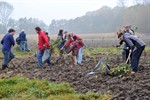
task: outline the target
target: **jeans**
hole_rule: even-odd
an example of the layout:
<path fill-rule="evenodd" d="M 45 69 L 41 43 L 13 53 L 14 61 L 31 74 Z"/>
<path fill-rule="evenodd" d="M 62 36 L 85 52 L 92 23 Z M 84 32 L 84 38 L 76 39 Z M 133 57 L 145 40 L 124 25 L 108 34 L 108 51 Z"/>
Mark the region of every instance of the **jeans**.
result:
<path fill-rule="evenodd" d="M 38 57 L 38 62 L 39 66 L 43 66 L 44 63 L 42 61 L 42 57 L 44 53 L 44 50 L 38 50 L 38 54 L 37 59 Z M 49 57 L 47 61 L 49 67 L 50 65 L 51 67 L 50 57 Z"/>
<path fill-rule="evenodd" d="M 21 41 L 20 44 L 20 52 L 24 51 L 25 53 L 26 51 L 26 41 Z"/>
<path fill-rule="evenodd" d="M 81 64 L 82 63 L 82 59 L 83 47 L 79 49 L 77 59 L 78 64 Z"/>
<path fill-rule="evenodd" d="M 10 60 L 14 58 L 14 54 L 10 51 L 3 51 L 2 49 L 2 52 L 4 56 L 3 65 L 7 65 L 8 64 Z"/>
<path fill-rule="evenodd" d="M 142 47 L 136 49 L 138 50 L 136 50 L 132 53 L 131 62 L 132 71 L 137 72 L 138 70 L 138 68 L 140 57 L 145 47 L 146 46 L 142 46 Z"/>

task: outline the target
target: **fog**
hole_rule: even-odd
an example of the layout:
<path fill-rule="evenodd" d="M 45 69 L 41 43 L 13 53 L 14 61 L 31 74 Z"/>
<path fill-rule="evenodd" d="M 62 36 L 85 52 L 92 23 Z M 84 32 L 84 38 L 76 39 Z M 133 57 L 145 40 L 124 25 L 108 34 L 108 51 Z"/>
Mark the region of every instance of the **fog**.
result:
<path fill-rule="evenodd" d="M 99 9 L 103 6 L 106 6 L 113 7 L 117 5 L 117 0 L 4 0 L 12 5 L 13 5 L 14 9 L 13 13 L 12 13 L 11 17 L 17 20 L 17 19 L 26 17 L 28 18 L 32 17 L 37 18 L 44 21 L 46 24 L 50 24 L 53 19 L 57 20 L 62 19 L 71 19 L 82 16 L 87 12 L 89 11 L 93 11 Z"/>

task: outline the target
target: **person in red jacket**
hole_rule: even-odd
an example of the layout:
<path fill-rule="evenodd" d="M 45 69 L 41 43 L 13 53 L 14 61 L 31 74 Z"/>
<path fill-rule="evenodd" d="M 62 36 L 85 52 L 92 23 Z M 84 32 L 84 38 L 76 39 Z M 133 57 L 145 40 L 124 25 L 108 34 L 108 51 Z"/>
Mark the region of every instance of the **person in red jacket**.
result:
<path fill-rule="evenodd" d="M 79 52 L 78 50 L 77 61 L 78 66 L 79 65 L 83 65 L 82 62 L 82 58 L 83 46 L 84 46 L 82 38 L 81 38 L 74 34 L 70 34 L 67 36 L 71 35 L 71 39 L 65 44 L 65 47 L 71 46 L 70 45 L 73 41 L 73 37 L 76 36 L 78 43 L 77 48 L 78 46 Z"/>
<path fill-rule="evenodd" d="M 38 35 L 38 54 L 37 59 L 38 57 L 38 63 L 40 67 L 43 67 L 42 57 L 44 53 L 44 50 L 48 48 L 49 48 L 50 44 L 48 40 L 48 38 L 45 32 L 40 29 L 40 27 L 36 27 L 35 29 Z M 49 57 L 47 62 L 49 67 L 51 66 L 50 58 Z"/>

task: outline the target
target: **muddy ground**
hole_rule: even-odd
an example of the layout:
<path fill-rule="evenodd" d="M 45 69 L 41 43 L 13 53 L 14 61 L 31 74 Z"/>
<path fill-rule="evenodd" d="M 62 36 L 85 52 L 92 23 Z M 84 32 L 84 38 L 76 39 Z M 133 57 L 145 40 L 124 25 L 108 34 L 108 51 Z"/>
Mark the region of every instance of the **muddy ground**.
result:
<path fill-rule="evenodd" d="M 61 83 L 62 82 L 68 82 L 72 85 L 71 86 L 75 88 L 78 93 L 82 93 L 93 92 L 104 94 L 104 93 L 108 93 L 112 95 L 112 100 L 149 100 L 150 96 L 150 66 L 148 58 L 144 57 L 142 57 L 141 63 L 140 65 L 139 72 L 133 75 L 125 76 L 121 78 L 118 77 L 106 76 L 97 73 L 97 77 L 93 76 L 89 77 L 86 77 L 86 74 L 92 70 L 95 66 L 96 62 L 98 62 L 99 59 L 105 55 L 101 54 L 95 54 L 97 55 L 89 56 L 84 56 L 84 66 L 74 66 L 71 61 L 73 61 L 71 59 L 67 59 L 65 63 L 54 64 L 50 69 L 46 64 L 43 69 L 38 67 L 36 61 L 34 57 L 19 58 L 15 58 L 13 61 L 14 65 L 15 63 L 15 68 L 13 68 L 13 65 L 10 61 L 9 69 L 8 69 L 4 71 L 0 70 L 0 78 L 6 78 L 18 75 L 19 76 L 25 76 L 29 78 L 30 79 L 43 79 L 48 80 L 51 82 Z M 109 58 L 108 64 L 109 62 L 110 67 L 114 67 L 121 58 L 117 59 L 116 55 L 109 55 L 110 60 Z M 92 57 L 94 56 L 95 58 Z"/>

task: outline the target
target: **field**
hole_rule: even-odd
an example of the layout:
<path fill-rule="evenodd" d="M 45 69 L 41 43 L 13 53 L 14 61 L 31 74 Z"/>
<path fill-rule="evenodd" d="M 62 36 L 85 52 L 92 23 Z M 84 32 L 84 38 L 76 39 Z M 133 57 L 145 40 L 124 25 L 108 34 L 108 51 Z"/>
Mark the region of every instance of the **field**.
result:
<path fill-rule="evenodd" d="M 23 86 L 25 85 L 17 86 L 20 88 L 24 88 L 27 90 L 22 91 L 18 95 L 14 93 L 17 90 L 9 91 L 9 83 L 3 86 L 1 84 L 0 89 L 6 90 L 3 87 L 7 85 L 7 91 L 1 92 L 0 90 L 0 98 L 10 98 L 15 99 L 19 98 L 30 99 L 36 98 L 37 99 L 44 99 L 48 98 L 56 100 L 72 100 L 72 99 L 76 100 L 77 98 L 80 100 L 92 100 L 96 99 L 101 100 L 110 100 L 108 99 L 115 100 L 148 100 L 150 97 L 150 47 L 147 46 L 141 58 L 139 68 L 139 72 L 135 74 L 129 74 L 121 77 L 104 75 L 100 73 L 92 76 L 87 76 L 88 73 L 91 72 L 99 60 L 103 57 L 107 59 L 107 64 L 112 68 L 122 64 L 121 53 L 121 48 L 118 49 L 114 46 L 117 44 L 117 40 L 115 34 L 95 34 L 91 35 L 91 34 L 86 35 L 82 34 L 78 36 L 84 37 L 85 47 L 83 60 L 84 66 L 74 66 L 70 57 L 71 56 L 67 54 L 66 61 L 55 65 L 55 61 L 57 56 L 53 55 L 51 59 L 54 64 L 52 68 L 48 68 L 46 64 L 43 69 L 39 68 L 37 64 L 36 58 L 31 55 L 36 51 L 37 37 L 36 35 L 32 35 L 28 36 L 28 40 L 29 40 L 28 44 L 32 51 L 28 53 L 19 53 L 14 46 L 14 51 L 16 55 L 16 59 L 13 59 L 13 65 L 11 62 L 8 69 L 4 71 L 0 70 L 0 85 L 3 81 L 6 82 L 10 79 L 10 80 L 14 80 L 17 82 L 20 76 L 23 81 L 27 82 L 22 77 L 26 77 L 30 80 L 47 80 L 49 84 L 53 82 L 60 84 L 69 83 L 70 87 L 67 85 L 69 89 L 66 90 L 66 96 L 62 96 L 62 91 L 58 85 L 58 90 L 61 90 L 56 94 L 51 94 L 50 88 L 46 86 L 44 90 L 36 89 L 41 92 L 32 91 Z M 149 37 L 142 36 L 143 39 L 149 46 L 150 42 Z M 55 39 L 57 35 L 52 35 L 50 39 Z M 14 95 L 6 95 L 8 91 Z M 25 92 L 31 91 L 31 96 Z M 66 85 L 61 87 L 66 89 Z M 71 93 L 69 94 L 68 92 L 71 88 Z M 17 85 L 22 83 L 15 83 Z M 30 83 L 28 87 L 32 86 Z M 68 95 L 72 95 L 69 98 Z M 0 60 L 2 61 L 2 56 Z M 46 88 L 49 92 L 45 90 Z M 8 79 L 7 81 L 4 79 Z M 38 81 L 41 82 L 43 81 Z M 28 82 L 31 83 L 33 82 Z M 34 87 L 37 88 L 39 87 Z M 49 96 L 54 96 L 52 97 Z"/>

